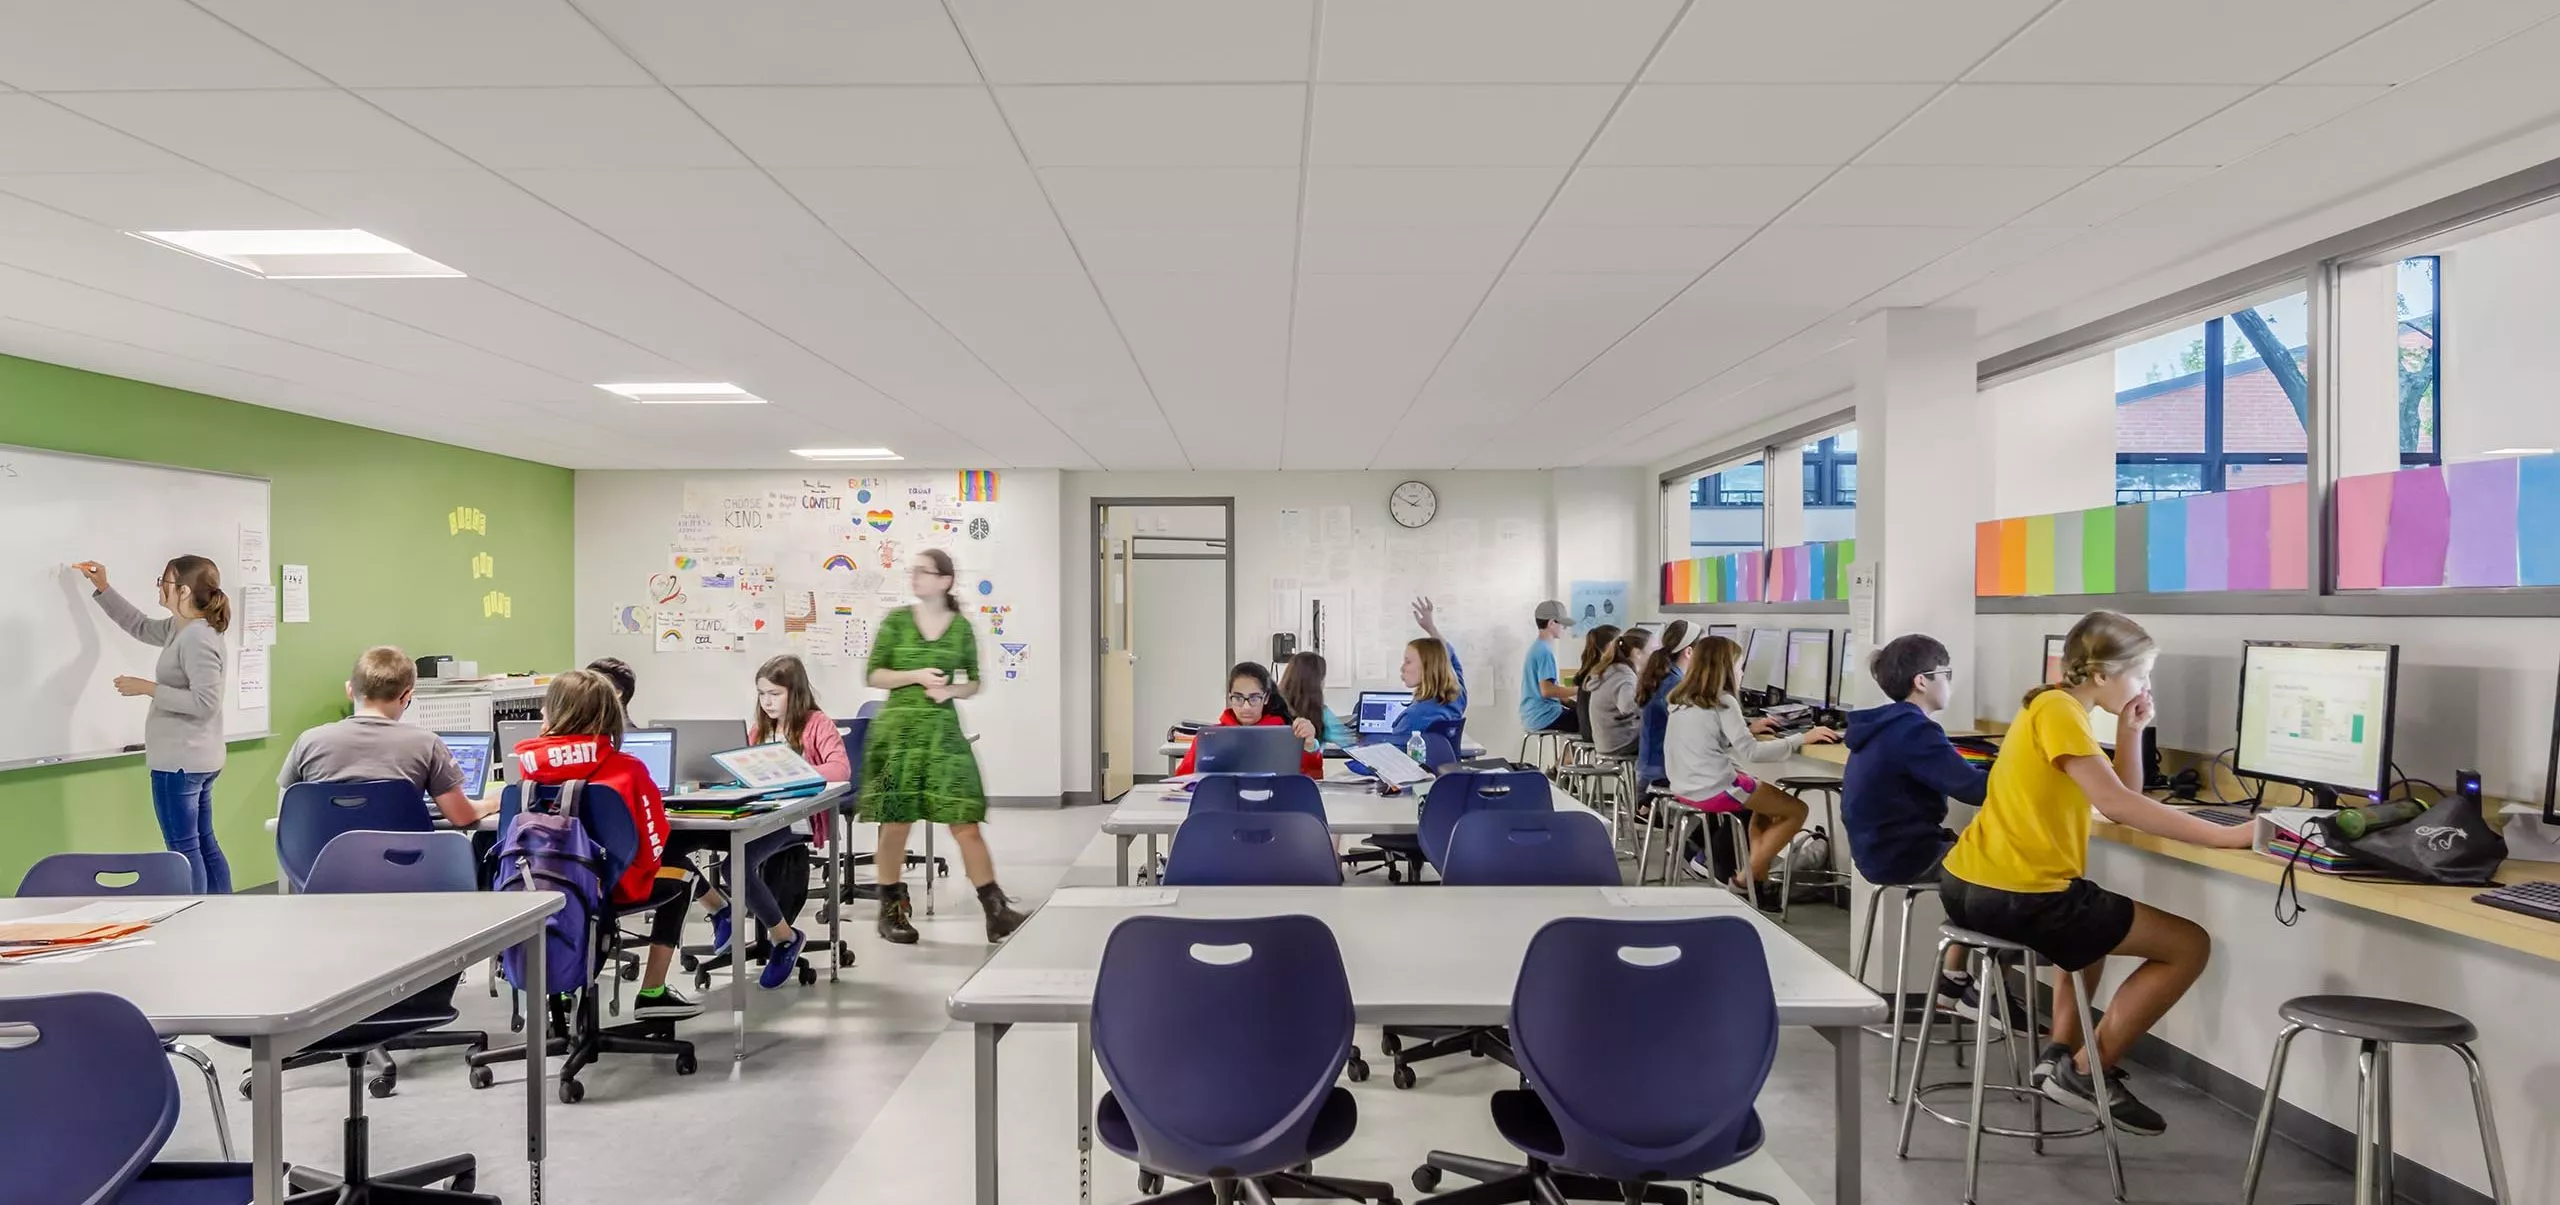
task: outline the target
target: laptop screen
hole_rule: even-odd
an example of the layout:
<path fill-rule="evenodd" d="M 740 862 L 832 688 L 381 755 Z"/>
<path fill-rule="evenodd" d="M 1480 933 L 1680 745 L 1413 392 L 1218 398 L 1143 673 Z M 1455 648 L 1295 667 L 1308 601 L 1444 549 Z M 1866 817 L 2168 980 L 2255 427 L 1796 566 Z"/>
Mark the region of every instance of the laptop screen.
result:
<path fill-rule="evenodd" d="M 1397 721 L 1413 699 L 1409 693 L 1386 691 L 1365 691 L 1357 697 L 1355 727 L 1360 736 L 1384 736 L 1393 734 Z"/>
<path fill-rule="evenodd" d="M 442 740 L 452 755 L 461 772 L 463 791 L 476 798 L 483 791 L 489 777 L 494 740 L 492 733 L 484 731 L 438 732 L 437 736 Z"/>
<path fill-rule="evenodd" d="M 676 757 L 676 733 L 670 728 L 626 729 L 622 739 L 621 749 L 641 761 L 647 768 L 652 780 L 662 794 L 673 791 L 673 776 Z"/>

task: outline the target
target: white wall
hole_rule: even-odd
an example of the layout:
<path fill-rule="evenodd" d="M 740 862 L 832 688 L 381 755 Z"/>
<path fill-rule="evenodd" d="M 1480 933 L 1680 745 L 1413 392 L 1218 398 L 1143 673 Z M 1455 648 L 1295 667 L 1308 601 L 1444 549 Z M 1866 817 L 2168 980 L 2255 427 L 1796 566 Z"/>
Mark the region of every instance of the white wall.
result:
<path fill-rule="evenodd" d="M 1981 391 L 1982 420 L 1990 443 L 1990 518 L 2010 518 L 2114 505 L 2116 427 L 2113 355 L 2101 353 Z"/>
<path fill-rule="evenodd" d="M 2550 369 L 2550 350 L 2560 329 L 2560 216 L 2509 226 L 2444 250 L 2443 444 L 2448 460 L 2475 459 L 2488 450 L 2515 447 L 2560 448 L 2560 406 Z"/>
<path fill-rule="evenodd" d="M 906 481 L 950 483 L 951 471 L 906 469 L 851 473 L 840 465 L 824 473 L 578 472 L 575 479 L 575 576 L 578 661 L 612 654 L 633 663 L 640 682 L 634 710 L 655 717 L 746 716 L 753 703 L 752 673 L 765 656 L 790 650 L 780 641 L 758 651 L 705 654 L 653 653 L 648 637 L 607 635 L 604 622 L 611 607 L 645 601 L 649 576 L 665 570 L 689 484 L 715 493 L 794 489 L 807 479 L 881 476 L 894 490 Z M 965 725 L 982 736 L 978 749 L 985 786 L 989 796 L 1055 799 L 1060 792 L 1060 686 L 1067 660 L 1059 638 L 1059 475 L 1056 471 L 1004 470 L 998 501 L 977 512 L 991 520 L 990 537 L 980 542 L 961 537 L 952 549 L 964 585 L 982 578 L 996 583 L 995 598 L 1012 606 L 1004 639 L 1029 645 L 1020 678 L 1006 681 L 996 638 L 982 621 L 977 630 L 986 689 L 961 707 Z M 864 684 L 862 666 L 810 663 L 815 687 L 830 713 L 849 716 L 864 700 L 881 695 Z M 816 566 L 778 560 L 783 587 L 819 576 Z M 908 554 L 902 551 L 880 589 L 904 595 Z M 910 520 L 902 511 L 889 535 L 899 539 Z"/>

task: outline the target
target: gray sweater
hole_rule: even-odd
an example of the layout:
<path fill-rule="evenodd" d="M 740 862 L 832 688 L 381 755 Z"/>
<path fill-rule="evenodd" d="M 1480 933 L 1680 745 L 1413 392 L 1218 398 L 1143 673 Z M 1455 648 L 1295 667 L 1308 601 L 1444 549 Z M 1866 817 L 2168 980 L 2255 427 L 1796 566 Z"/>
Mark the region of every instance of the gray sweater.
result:
<path fill-rule="evenodd" d="M 1633 665 L 1619 664 L 1610 667 L 1600 674 L 1590 693 L 1592 738 L 1597 751 L 1606 754 L 1632 754 L 1637 752 L 1642 726 L 1642 701 L 1636 698 L 1638 675 Z"/>
<path fill-rule="evenodd" d="M 226 664 L 223 637 L 206 622 L 176 617 L 149 619 L 112 589 L 93 596 L 111 620 L 133 637 L 163 648 L 154 670 L 156 686 L 144 725 L 146 768 L 156 771 L 214 772 L 224 768 L 225 758 L 222 724 Z"/>

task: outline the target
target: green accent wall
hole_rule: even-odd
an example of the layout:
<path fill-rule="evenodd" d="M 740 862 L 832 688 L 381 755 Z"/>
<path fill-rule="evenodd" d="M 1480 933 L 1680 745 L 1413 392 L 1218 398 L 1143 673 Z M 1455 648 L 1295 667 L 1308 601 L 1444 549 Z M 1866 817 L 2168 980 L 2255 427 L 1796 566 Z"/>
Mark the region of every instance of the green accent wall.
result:
<path fill-rule="evenodd" d="M 312 623 L 280 625 L 271 669 L 270 738 L 233 744 L 215 792 L 216 830 L 240 888 L 273 881 L 276 865 L 264 822 L 275 814 L 275 777 L 296 733 L 345 715 L 344 679 L 358 653 L 376 643 L 476 660 L 484 672 L 559 670 L 572 658 L 573 484 L 570 470 L 49 364 L 0 356 L 0 442 L 263 477 L 272 481 L 270 562 L 310 566 Z M 0 894 L 13 889 L 28 864 L 52 852 L 162 849 L 141 756 L 132 756 L 0 773 Z M 486 534 L 452 531 L 451 512 L 467 506 L 486 516 Z M 109 565 L 120 586 L 146 585 L 159 566 Z M 507 596 L 509 616 L 487 616 L 483 599 L 494 590 Z M 495 576 L 473 578 L 474 555 L 489 554 Z"/>

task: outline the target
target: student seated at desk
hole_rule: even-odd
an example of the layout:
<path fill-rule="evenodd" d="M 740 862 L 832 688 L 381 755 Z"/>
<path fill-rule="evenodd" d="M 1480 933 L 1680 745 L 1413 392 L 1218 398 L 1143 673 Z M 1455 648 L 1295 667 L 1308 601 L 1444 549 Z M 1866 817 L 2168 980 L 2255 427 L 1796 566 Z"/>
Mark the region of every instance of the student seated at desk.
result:
<path fill-rule="evenodd" d="M 2149 679 L 2157 647 L 2141 626 L 2118 614 L 2093 611 L 2066 635 L 2060 681 L 2029 691 L 1989 773 L 1983 810 L 1960 835 L 1943 863 L 1940 896 L 1955 924 L 2028 946 L 2055 965 L 2052 1039 L 2030 1079 L 2050 1099 L 2095 1116 L 2092 1071 L 2108 1074 L 2112 1118 L 2119 1131 L 2155 1136 L 2165 1129 L 2164 1119 L 2129 1093 L 2116 1066 L 2123 1055 L 2192 985 L 2209 960 L 2211 940 L 2196 923 L 2105 890 L 2084 877 L 2091 811 L 2138 830 L 2203 846 L 2246 849 L 2252 833 L 2247 826 L 2221 827 L 2179 812 L 2142 794 L 2141 732 L 2154 718 Z M 2119 986 L 2097 1029 L 2094 1061 L 2078 1030 L 2072 991 L 2094 989 L 2107 955 L 2139 958 L 2143 963 Z M 2119 716 L 2118 747 L 2111 765 L 2092 733 L 2087 716 L 2094 705 Z"/>
<path fill-rule="evenodd" d="M 662 797 L 645 764 L 618 747 L 627 722 L 616 685 L 604 675 L 590 670 L 571 670 L 552 680 L 545 694 L 541 734 L 518 745 L 513 752 L 527 793 L 536 785 L 582 781 L 614 791 L 628 810 L 639 838 L 633 860 L 612 888 L 612 902 L 620 908 L 656 900 L 641 985 L 632 1014 L 640 1020 L 679 1020 L 700 1014 L 701 1006 L 665 986 L 666 973 L 681 941 L 681 930 L 691 891 L 688 867 L 663 864 L 670 828 Z"/>
<path fill-rule="evenodd" d="M 1291 728 L 1302 741 L 1313 742 L 1317 735 L 1316 721 L 1302 716 L 1294 719 L 1284 713 L 1279 690 L 1273 685 L 1268 671 L 1258 663 L 1243 661 L 1230 669 L 1226 709 L 1220 714 L 1216 726 L 1279 726 Z M 1321 750 L 1310 748 L 1301 753 L 1301 772 L 1320 779 L 1324 772 Z M 1197 739 L 1178 766 L 1177 775 L 1196 773 Z"/>
<path fill-rule="evenodd" d="M 632 719 L 635 726 L 642 726 L 637 723 L 636 718 L 629 715 L 629 708 L 636 691 L 636 673 L 629 664 L 617 657 L 604 657 L 591 662 L 585 667 L 589 670 L 603 675 L 613 684 L 626 711 L 626 719 Z"/>
<path fill-rule="evenodd" d="M 494 800 L 485 805 L 471 794 L 483 784 L 465 782 L 451 752 L 432 730 L 400 722 L 414 699 L 416 663 L 397 647 L 379 646 L 362 653 L 352 670 L 346 688 L 355 713 L 345 719 L 305 731 L 293 744 L 277 777 L 280 792 L 302 782 L 340 782 L 354 780 L 406 781 L 417 785 L 447 822 L 466 831 L 496 808 Z"/>
<path fill-rule="evenodd" d="M 1438 631 L 1432 602 L 1426 596 L 1413 603 L 1413 617 L 1428 635 L 1408 642 L 1400 667 L 1400 679 L 1413 693 L 1412 701 L 1397 718 L 1387 743 L 1410 751 L 1420 734 L 1429 731 L 1451 734 L 1462 732 L 1468 701 L 1463 666 L 1454 649 Z M 1398 793 L 1396 788 L 1382 783 L 1380 790 L 1388 794 Z M 1452 739 L 1453 753 L 1458 741 Z"/>
<path fill-rule="evenodd" d="M 1321 655 L 1311 650 L 1294 653 L 1286 665 L 1279 686 L 1279 696 L 1283 715 L 1310 721 L 1316 729 L 1316 739 L 1324 746 L 1347 749 L 1357 742 L 1348 724 L 1324 702 L 1325 681 L 1329 666 Z"/>
<path fill-rule="evenodd" d="M 1645 661 L 1636 681 L 1635 697 L 1641 701 L 1638 770 L 1639 788 L 1648 788 L 1665 781 L 1663 745 L 1667 727 L 1670 693 L 1685 676 L 1694 657 L 1696 628 L 1683 619 L 1669 624 Z"/>
<path fill-rule="evenodd" d="M 1601 668 L 1621 632 L 1617 625 L 1599 624 L 1588 630 L 1574 679 L 1576 730 L 1583 740 L 1590 741 L 1592 734 L 1592 691 L 1598 680 Z"/>
<path fill-rule="evenodd" d="M 1632 755 L 1637 753 L 1641 735 L 1643 701 L 1637 691 L 1641 665 L 1652 640 L 1651 632 L 1638 626 L 1625 629 L 1612 645 L 1601 666 L 1598 679 L 1589 693 L 1592 710 L 1591 734 L 1595 750 L 1603 755 Z"/>
<path fill-rule="evenodd" d="M 1978 806 L 1985 798 L 1989 771 L 1964 760 L 1932 715 L 1944 711 L 1952 699 L 1954 670 L 1946 647 L 1930 636 L 1915 633 L 1897 637 L 1878 650 L 1871 661 L 1872 677 L 1888 704 L 1850 713 L 1845 741 L 1852 755 L 1843 774 L 1841 813 L 1852 859 L 1861 874 L 1871 882 L 1897 884 L 1938 881 L 1942 861 L 1958 837 L 1945 826 L 1949 798 Z M 1961 1015 L 1973 1016 L 1977 1008 L 1963 950 L 1950 949 L 1936 991 Z"/>
<path fill-rule="evenodd" d="M 1741 764 L 1782 762 L 1806 745 L 1835 741 L 1838 736 L 1825 727 L 1774 739 L 1761 739 L 1743 713 L 1738 697 L 1742 648 L 1729 638 L 1711 637 L 1700 643 L 1693 669 L 1670 694 L 1664 745 L 1665 769 L 1670 790 L 1678 802 L 1710 812 L 1750 811 L 1749 863 L 1729 886 L 1768 908 L 1776 901 L 1752 895 L 1767 876 L 1771 864 L 1801 828 L 1809 810 L 1803 800 L 1742 772 Z M 1702 847 L 1691 858 L 1693 870 L 1707 865 Z"/>

